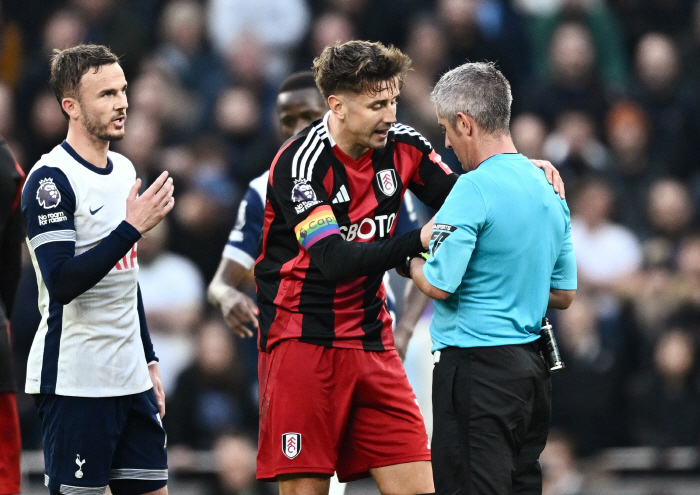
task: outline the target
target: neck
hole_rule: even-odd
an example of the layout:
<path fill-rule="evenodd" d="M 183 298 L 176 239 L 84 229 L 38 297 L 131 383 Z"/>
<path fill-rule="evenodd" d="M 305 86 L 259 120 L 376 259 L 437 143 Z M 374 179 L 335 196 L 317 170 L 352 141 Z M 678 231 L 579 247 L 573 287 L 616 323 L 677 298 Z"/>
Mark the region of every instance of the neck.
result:
<path fill-rule="evenodd" d="M 331 112 L 328 119 L 328 126 L 330 134 L 338 147 L 346 154 L 355 160 L 357 160 L 367 152 L 369 148 L 363 146 L 356 143 L 344 122 L 339 119 Z"/>
<path fill-rule="evenodd" d="M 485 134 L 479 138 L 479 145 L 476 146 L 474 163 L 479 164 L 496 155 L 506 153 L 517 153 L 517 150 L 514 145 L 510 136 L 506 134 L 492 135 L 494 134 Z"/>
<path fill-rule="evenodd" d="M 102 168 L 106 168 L 108 164 L 107 159 L 107 153 L 109 149 L 109 142 L 98 138 L 93 135 L 86 132 L 83 128 L 77 129 L 75 125 L 69 125 L 66 141 L 84 160 L 97 167 Z"/>

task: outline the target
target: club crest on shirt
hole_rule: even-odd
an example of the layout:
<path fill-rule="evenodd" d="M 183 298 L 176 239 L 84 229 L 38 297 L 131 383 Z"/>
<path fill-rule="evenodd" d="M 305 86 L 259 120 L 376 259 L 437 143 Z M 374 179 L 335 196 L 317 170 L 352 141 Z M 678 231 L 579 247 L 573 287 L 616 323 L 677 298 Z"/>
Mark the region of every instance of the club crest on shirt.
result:
<path fill-rule="evenodd" d="M 285 456 L 290 459 L 294 459 L 301 451 L 301 434 L 297 433 L 286 433 L 282 435 L 282 450 Z"/>
<path fill-rule="evenodd" d="M 304 201 L 316 201 L 317 199 L 315 192 L 311 186 L 306 179 L 297 179 L 293 188 L 292 193 L 292 201 L 296 203 Z"/>
<path fill-rule="evenodd" d="M 36 198 L 40 206 L 46 209 L 55 208 L 60 203 L 61 197 L 60 193 L 53 181 L 53 178 L 46 178 L 39 181 L 39 187 L 36 194 Z"/>
<path fill-rule="evenodd" d="M 395 192 L 397 188 L 397 183 L 394 169 L 386 169 L 376 173 L 376 176 L 380 190 L 387 196 L 392 196 Z"/>

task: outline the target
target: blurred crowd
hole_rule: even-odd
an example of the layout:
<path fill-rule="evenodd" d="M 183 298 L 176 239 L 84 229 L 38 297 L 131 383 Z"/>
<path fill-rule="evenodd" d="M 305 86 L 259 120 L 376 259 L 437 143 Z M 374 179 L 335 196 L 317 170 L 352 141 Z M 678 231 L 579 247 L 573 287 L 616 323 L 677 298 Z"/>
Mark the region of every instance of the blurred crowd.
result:
<path fill-rule="evenodd" d="M 172 470 L 186 470 L 194 450 L 210 450 L 224 473 L 211 484 L 212 495 L 265 490 L 254 483 L 255 440 L 257 432 L 256 350 L 254 341 L 235 339 L 205 297 L 247 183 L 268 168 L 281 140 L 273 108 L 278 84 L 293 71 L 307 69 L 326 44 L 353 39 L 377 40 L 400 47 L 414 59 L 399 100 L 399 119 L 425 135 L 455 171 L 461 170 L 455 156 L 445 147 L 428 94 L 441 73 L 466 61 L 494 60 L 512 83 L 514 97 L 511 127 L 516 147 L 528 157 L 549 159 L 560 170 L 566 184 L 579 277 L 579 293 L 570 310 L 552 315 L 567 370 L 554 377 L 554 451 L 561 445 L 585 458 L 613 446 L 700 446 L 700 372 L 697 362 L 700 320 L 700 0 L 3 0 L 0 7 L 0 130 L 25 170 L 66 137 L 66 123 L 47 81 L 51 50 L 87 41 L 107 45 L 120 57 L 130 86 L 126 137 L 112 147 L 130 158 L 146 183 L 166 169 L 175 177 L 178 204 L 171 216 L 138 244 L 141 289 L 168 399 L 166 420 Z M 13 320 L 18 382 L 22 384 L 27 353 L 38 322 L 34 271 L 26 260 Z M 19 395 L 25 449 L 40 448 L 35 409 L 30 397 Z M 567 457 L 550 453 L 552 469 L 562 469 Z"/>

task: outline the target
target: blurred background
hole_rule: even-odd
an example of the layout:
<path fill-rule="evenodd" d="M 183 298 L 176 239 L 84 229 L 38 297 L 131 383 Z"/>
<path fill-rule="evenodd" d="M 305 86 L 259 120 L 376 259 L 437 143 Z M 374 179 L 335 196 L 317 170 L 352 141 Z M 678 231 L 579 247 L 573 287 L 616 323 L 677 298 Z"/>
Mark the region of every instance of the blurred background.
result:
<path fill-rule="evenodd" d="M 338 40 L 365 39 L 395 44 L 413 58 L 413 71 L 406 76 L 397 117 L 426 136 L 455 171 L 461 171 L 455 156 L 445 148 L 428 95 L 441 73 L 466 61 L 495 61 L 513 85 L 512 133 L 517 147 L 526 157 L 550 159 L 565 179 L 579 273 L 579 293 L 570 310 L 552 315 L 567 370 L 553 378 L 553 430 L 542 460 L 546 495 L 700 493 L 700 371 L 697 350 L 700 338 L 700 0 L 3 0 L 0 4 L 0 129 L 24 170 L 65 138 L 67 125 L 47 81 L 50 51 L 83 42 L 106 44 L 120 57 L 129 83 L 128 133 L 113 148 L 129 157 L 146 184 L 166 168 L 176 179 L 178 204 L 172 214 L 139 245 L 140 284 L 166 392 L 171 493 L 266 495 L 276 487 L 254 481 L 257 428 L 256 342 L 234 338 L 205 297 L 247 183 L 267 169 L 281 141 L 273 108 L 278 84 L 293 71 L 307 69 L 323 47 Z M 27 354 L 39 320 L 35 274 L 26 256 L 12 323 L 17 381 L 23 384 Z M 19 394 L 26 493 L 44 493 L 39 425 L 32 397 Z M 430 428 L 429 308 L 410 346 L 406 366 Z M 350 484 L 348 493 L 372 493 L 372 484 Z"/>

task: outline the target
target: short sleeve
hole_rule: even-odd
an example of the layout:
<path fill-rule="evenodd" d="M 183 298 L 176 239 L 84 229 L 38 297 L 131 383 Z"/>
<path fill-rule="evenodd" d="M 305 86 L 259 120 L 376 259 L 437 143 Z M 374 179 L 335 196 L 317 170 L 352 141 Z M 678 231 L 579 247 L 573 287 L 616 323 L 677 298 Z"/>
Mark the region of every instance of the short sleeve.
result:
<path fill-rule="evenodd" d="M 59 168 L 43 166 L 31 173 L 27 180 L 22 193 L 22 207 L 27 227 L 27 235 L 31 247 L 35 250 L 41 245 L 51 242 L 64 241 L 75 242 L 76 238 L 74 223 L 74 215 L 76 207 L 76 198 L 72 187 L 66 176 Z"/>
<path fill-rule="evenodd" d="M 229 238 L 223 252 L 223 256 L 238 263 L 247 269 L 251 269 L 254 265 L 256 253 L 263 227 L 265 205 L 259 193 L 252 187 L 249 188 L 239 206 L 236 223 L 230 233 Z"/>
<path fill-rule="evenodd" d="M 458 288 L 465 273 L 476 243 L 478 233 L 484 228 L 486 221 L 486 209 L 482 194 L 474 183 L 468 180 L 462 180 L 457 183 L 435 218 L 429 249 L 429 257 L 424 268 L 424 274 L 428 282 L 435 287 L 444 291 L 452 293 Z"/>
<path fill-rule="evenodd" d="M 571 229 L 570 220 L 567 218 L 566 230 L 563 244 L 555 264 L 551 278 L 550 285 L 551 289 L 568 290 L 577 290 L 577 272 L 576 263 L 571 235 Z"/>

